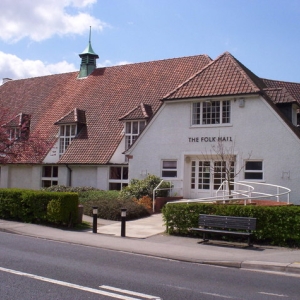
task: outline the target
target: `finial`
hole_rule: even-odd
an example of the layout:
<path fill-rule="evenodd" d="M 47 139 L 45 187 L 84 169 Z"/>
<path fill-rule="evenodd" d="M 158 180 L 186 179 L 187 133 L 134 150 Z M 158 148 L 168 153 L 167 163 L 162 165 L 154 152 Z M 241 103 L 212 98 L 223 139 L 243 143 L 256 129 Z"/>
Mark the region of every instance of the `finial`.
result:
<path fill-rule="evenodd" d="M 89 39 L 89 43 L 91 43 L 91 25 L 90 28 Z"/>

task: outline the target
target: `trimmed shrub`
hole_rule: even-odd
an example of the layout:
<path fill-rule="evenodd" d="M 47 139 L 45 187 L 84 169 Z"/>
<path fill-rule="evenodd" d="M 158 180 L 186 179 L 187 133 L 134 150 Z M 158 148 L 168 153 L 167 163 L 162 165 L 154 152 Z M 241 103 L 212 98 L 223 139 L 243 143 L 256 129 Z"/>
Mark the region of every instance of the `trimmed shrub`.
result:
<path fill-rule="evenodd" d="M 199 235 L 199 233 L 190 233 L 188 229 L 192 227 L 198 227 L 198 218 L 199 214 L 207 214 L 249 217 L 257 218 L 257 227 L 253 237 L 256 242 L 281 246 L 300 247 L 300 206 L 255 206 L 233 205 L 205 204 L 191 203 L 187 204 L 181 203 L 170 203 L 162 209 L 164 220 L 167 227 L 167 232 L 171 234 L 192 235 Z"/>
<path fill-rule="evenodd" d="M 37 191 L 21 189 L 0 189 L 0 217 L 6 219 L 12 219 L 27 222 L 37 223 L 46 222 L 54 222 L 54 223 L 71 225 L 77 223 L 78 213 L 78 195 L 75 193 L 60 193 Z M 58 203 L 56 210 L 53 210 L 49 204 L 52 201 Z"/>

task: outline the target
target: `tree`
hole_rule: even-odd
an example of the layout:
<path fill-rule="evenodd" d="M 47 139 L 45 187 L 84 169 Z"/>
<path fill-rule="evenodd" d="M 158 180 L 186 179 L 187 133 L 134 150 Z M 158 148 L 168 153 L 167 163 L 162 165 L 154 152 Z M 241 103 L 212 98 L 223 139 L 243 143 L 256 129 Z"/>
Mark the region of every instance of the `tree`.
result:
<path fill-rule="evenodd" d="M 216 145 L 211 145 L 210 157 L 215 157 L 215 164 L 212 166 L 210 166 L 210 173 L 214 175 L 215 178 L 219 178 L 220 184 L 224 181 L 227 181 L 227 186 L 229 198 L 232 198 L 232 192 L 234 188 L 234 183 L 233 185 L 234 178 L 238 176 L 245 167 L 244 161 L 237 169 L 236 166 L 236 158 L 237 154 L 234 142 L 225 142 L 219 137 Z M 252 156 L 250 151 L 246 159 L 248 159 Z M 241 152 L 240 154 L 241 158 L 243 155 Z"/>
<path fill-rule="evenodd" d="M 49 148 L 49 142 L 38 133 L 30 133 L 30 115 L 21 113 L 15 116 L 10 115 L 7 109 L 2 108 L 0 112 L 0 164 L 11 163 L 15 162 L 24 163 L 34 163 L 41 162 Z"/>

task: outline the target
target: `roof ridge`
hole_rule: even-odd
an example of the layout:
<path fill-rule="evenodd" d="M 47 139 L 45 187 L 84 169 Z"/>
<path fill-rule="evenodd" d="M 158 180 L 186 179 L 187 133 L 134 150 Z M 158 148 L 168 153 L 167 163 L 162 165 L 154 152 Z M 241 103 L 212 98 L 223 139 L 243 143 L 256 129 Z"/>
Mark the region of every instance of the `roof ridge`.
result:
<path fill-rule="evenodd" d="M 285 81 L 283 80 L 270 79 L 266 78 L 259 78 L 264 81 L 265 80 L 276 82 L 286 83 L 295 84 L 299 85 L 300 83 L 300 82 Z"/>
<path fill-rule="evenodd" d="M 169 58 L 154 60 L 145 61 L 137 62 L 133 62 L 125 64 L 119 65 L 105 66 L 97 68 L 95 70 L 103 68 L 112 68 L 129 66 L 134 65 L 142 64 L 146 64 L 160 62 L 170 61 L 175 60 L 179 60 L 189 58 L 204 57 L 212 61 L 213 61 L 209 55 L 205 54 L 200 54 L 196 55 L 184 56 Z"/>

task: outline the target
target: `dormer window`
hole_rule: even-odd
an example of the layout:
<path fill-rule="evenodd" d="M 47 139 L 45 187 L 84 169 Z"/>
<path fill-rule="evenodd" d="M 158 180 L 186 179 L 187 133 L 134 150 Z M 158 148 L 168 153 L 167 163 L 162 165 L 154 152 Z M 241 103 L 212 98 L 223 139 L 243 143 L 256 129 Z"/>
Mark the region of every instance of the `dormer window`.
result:
<path fill-rule="evenodd" d="M 71 143 L 71 142 L 82 129 L 86 126 L 86 122 L 85 111 L 75 108 L 75 109 L 71 111 L 56 122 L 53 124 L 58 125 L 59 125 L 59 154 L 60 156 L 65 153 L 66 150 Z"/>
<path fill-rule="evenodd" d="M 6 124 L 2 125 L 6 130 L 7 135 L 7 139 L 11 141 L 15 141 L 21 139 L 21 140 L 25 140 L 29 137 L 30 123 L 30 115 L 22 113 L 20 113 L 8 122 Z"/>
<path fill-rule="evenodd" d="M 145 127 L 146 126 L 146 122 L 145 120 L 141 120 L 139 121 L 129 121 L 125 122 L 125 139 L 126 147 L 125 145 L 126 150 L 131 146 L 138 137 Z"/>
<path fill-rule="evenodd" d="M 143 103 L 139 103 L 141 104 L 136 107 L 135 107 L 130 111 L 118 120 L 124 122 L 125 136 L 125 150 L 127 150 L 135 141 L 144 129 L 147 123 L 153 114 L 151 106 Z"/>
<path fill-rule="evenodd" d="M 75 138 L 77 130 L 77 125 L 75 124 L 71 125 L 61 125 L 60 128 L 60 133 L 59 154 L 61 155 L 65 152 L 67 148 L 71 143 L 71 141 Z"/>

